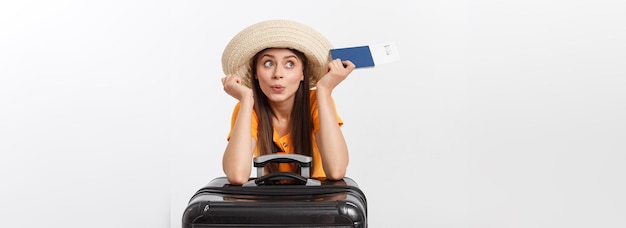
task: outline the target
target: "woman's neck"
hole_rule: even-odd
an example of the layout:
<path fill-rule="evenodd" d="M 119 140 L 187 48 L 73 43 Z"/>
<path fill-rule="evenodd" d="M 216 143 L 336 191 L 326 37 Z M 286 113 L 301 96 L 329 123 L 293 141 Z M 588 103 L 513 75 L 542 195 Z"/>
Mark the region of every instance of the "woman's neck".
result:
<path fill-rule="evenodd" d="M 270 105 L 272 109 L 273 113 L 273 126 L 276 131 L 278 131 L 279 135 L 282 136 L 286 134 L 290 131 L 289 123 L 290 123 L 291 114 L 293 106 L 293 102 L 282 102 L 280 103 L 271 103 Z"/>

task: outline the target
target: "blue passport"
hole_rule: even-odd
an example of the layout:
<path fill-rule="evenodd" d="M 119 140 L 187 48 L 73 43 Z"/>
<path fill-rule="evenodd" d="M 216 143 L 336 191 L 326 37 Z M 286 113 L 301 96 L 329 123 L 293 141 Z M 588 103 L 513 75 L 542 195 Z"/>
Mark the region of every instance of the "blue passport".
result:
<path fill-rule="evenodd" d="M 358 47 L 341 48 L 335 49 L 331 49 L 330 52 L 332 59 L 350 60 L 354 64 L 356 68 L 371 67 L 375 66 L 374 60 L 369 46 L 356 46 Z"/>

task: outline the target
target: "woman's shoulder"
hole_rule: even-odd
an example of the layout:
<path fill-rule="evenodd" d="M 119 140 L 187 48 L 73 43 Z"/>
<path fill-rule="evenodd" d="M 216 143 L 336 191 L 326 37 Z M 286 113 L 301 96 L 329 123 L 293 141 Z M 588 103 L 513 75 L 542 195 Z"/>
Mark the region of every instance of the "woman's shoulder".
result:
<path fill-rule="evenodd" d="M 310 97 L 311 99 L 316 98 L 316 92 L 317 92 L 314 88 L 310 90 Z"/>
<path fill-rule="evenodd" d="M 315 89 L 311 89 L 309 95 L 310 93 L 310 97 L 309 98 L 311 106 L 315 106 L 317 103 L 317 95 L 316 97 L 317 91 Z"/>

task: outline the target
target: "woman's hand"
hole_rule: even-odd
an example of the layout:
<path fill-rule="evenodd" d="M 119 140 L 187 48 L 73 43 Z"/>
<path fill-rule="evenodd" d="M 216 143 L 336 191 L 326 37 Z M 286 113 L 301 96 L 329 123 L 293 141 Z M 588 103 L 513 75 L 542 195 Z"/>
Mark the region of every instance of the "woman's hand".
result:
<path fill-rule="evenodd" d="M 244 98 L 247 97 L 252 97 L 252 90 L 246 86 L 242 84 L 242 80 L 239 76 L 235 75 L 228 75 L 226 76 L 221 79 L 224 89 L 225 92 L 230 95 L 236 99 L 240 101 Z"/>
<path fill-rule="evenodd" d="M 351 61 L 347 60 L 342 62 L 341 59 L 336 59 L 328 63 L 328 72 L 317 82 L 316 87 L 323 90 L 331 91 L 351 73 L 355 69 L 355 65 Z"/>

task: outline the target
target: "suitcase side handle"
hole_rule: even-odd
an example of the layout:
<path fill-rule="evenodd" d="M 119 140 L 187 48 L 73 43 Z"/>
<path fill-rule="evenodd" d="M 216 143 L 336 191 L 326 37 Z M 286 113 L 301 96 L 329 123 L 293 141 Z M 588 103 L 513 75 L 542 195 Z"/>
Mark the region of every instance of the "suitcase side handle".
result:
<path fill-rule="evenodd" d="M 301 170 L 301 175 L 305 178 L 310 178 L 310 169 L 312 162 L 312 157 L 298 154 L 268 154 L 256 157 L 253 160 L 254 167 L 258 168 L 257 169 L 257 177 L 261 177 L 264 173 L 264 168 L 267 163 L 299 163 Z"/>

